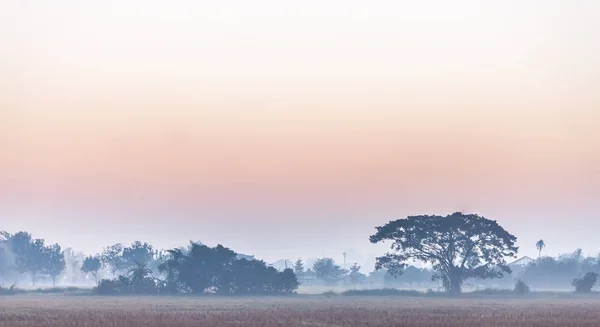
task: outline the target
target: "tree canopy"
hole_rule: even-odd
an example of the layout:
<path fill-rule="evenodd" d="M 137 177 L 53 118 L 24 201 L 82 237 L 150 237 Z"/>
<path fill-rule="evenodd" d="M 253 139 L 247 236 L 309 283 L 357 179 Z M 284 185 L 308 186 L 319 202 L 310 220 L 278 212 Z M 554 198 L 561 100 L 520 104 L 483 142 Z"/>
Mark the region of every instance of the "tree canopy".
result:
<path fill-rule="evenodd" d="M 13 234 L 3 231 L 0 234 L 0 243 L 5 250 L 11 253 L 11 260 L 15 270 L 20 274 L 29 273 L 31 277 L 32 284 L 35 285 L 37 277 L 40 273 L 49 275 L 55 284 L 56 277 L 62 273 L 66 265 L 63 251 L 61 249 L 60 245 L 56 244 L 46 246 L 44 239 L 34 239 L 28 232 L 18 232 Z"/>
<path fill-rule="evenodd" d="M 166 258 L 158 268 L 165 276 L 163 287 L 166 292 L 190 293 L 197 294 L 211 293 L 226 294 L 286 294 L 294 292 L 298 286 L 298 281 L 292 269 L 285 269 L 282 273 L 272 267 L 268 267 L 265 262 L 259 260 L 242 258 L 235 252 L 221 245 L 212 248 L 201 244 L 192 242 L 187 249 L 175 249 L 169 250 Z"/>
<path fill-rule="evenodd" d="M 103 251 L 100 257 L 104 266 L 109 267 L 114 277 L 116 273 L 126 268 L 126 264 L 123 258 L 123 251 L 124 249 L 122 244 L 119 243 L 106 247 Z"/>
<path fill-rule="evenodd" d="M 458 212 L 446 216 L 430 215 L 410 216 L 404 219 L 395 220 L 376 228 L 376 233 L 369 238 L 372 243 L 392 241 L 391 251 L 376 260 L 376 269 L 386 268 L 392 275 L 401 275 L 409 260 L 416 260 L 430 264 L 435 272 L 434 278 L 441 280 L 447 292 L 460 293 L 464 281 L 471 278 L 477 279 L 500 278 L 511 271 L 505 260 L 506 257 L 514 257 L 518 250 L 516 244 L 516 237 L 505 230 L 496 222 L 475 214 L 465 214 Z"/>
<path fill-rule="evenodd" d="M 320 279 L 327 285 L 334 285 L 338 283 L 346 275 L 346 271 L 339 266 L 335 264 L 332 258 L 322 258 L 315 261 L 313 265 L 313 270 L 316 276 Z"/>
<path fill-rule="evenodd" d="M 301 258 L 299 258 L 295 261 L 294 266 L 294 272 L 298 278 L 304 277 L 303 276 L 305 272 L 304 265 L 304 264 Z"/>
<path fill-rule="evenodd" d="M 121 258 L 122 256 L 123 269 L 129 270 L 133 268 L 137 268 L 141 264 L 145 264 L 147 265 L 153 261 L 155 253 L 153 246 L 146 242 L 134 241 L 130 246 L 123 248 Z"/>
<path fill-rule="evenodd" d="M 81 268 L 81 271 L 86 274 L 92 274 L 93 278 L 97 285 L 98 282 L 98 272 L 102 267 L 102 262 L 100 257 L 98 256 L 87 256 L 83 261 Z"/>
<path fill-rule="evenodd" d="M 42 260 L 43 272 L 49 275 L 52 279 L 53 285 L 56 285 L 56 278 L 63 272 L 66 267 L 66 263 L 64 253 L 61 248 L 60 244 L 54 244 L 44 248 L 43 252 L 45 257 Z"/>

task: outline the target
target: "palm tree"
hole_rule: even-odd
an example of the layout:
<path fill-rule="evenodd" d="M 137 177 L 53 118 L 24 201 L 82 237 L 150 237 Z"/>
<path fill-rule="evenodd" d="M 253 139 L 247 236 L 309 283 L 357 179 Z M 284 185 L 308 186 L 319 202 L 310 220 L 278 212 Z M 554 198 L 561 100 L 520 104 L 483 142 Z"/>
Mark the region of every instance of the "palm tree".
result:
<path fill-rule="evenodd" d="M 142 291 L 145 283 L 152 274 L 152 270 L 148 268 L 147 264 L 144 262 L 136 262 L 134 267 L 130 269 L 128 273 L 130 278 L 131 283 L 134 292 L 138 292 Z"/>
<path fill-rule="evenodd" d="M 541 238 L 536 244 L 536 248 L 538 249 L 539 253 L 539 258 L 541 258 L 541 254 L 542 250 L 545 246 L 545 244 L 543 240 Z"/>

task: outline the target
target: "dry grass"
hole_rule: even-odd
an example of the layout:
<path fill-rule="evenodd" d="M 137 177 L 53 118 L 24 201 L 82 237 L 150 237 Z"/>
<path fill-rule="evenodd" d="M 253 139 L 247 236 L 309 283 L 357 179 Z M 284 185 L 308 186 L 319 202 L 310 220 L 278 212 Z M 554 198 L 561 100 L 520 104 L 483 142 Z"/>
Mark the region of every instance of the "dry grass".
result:
<path fill-rule="evenodd" d="M 266 326 L 408 326 L 479 326 L 483 327 L 518 326 L 562 327 L 567 326 L 600 326 L 600 299 L 591 298 L 571 299 L 517 299 L 509 300 L 487 299 L 445 299 L 374 297 L 343 297 L 251 298 L 240 299 L 210 298 L 110 298 L 81 296 L 33 295 L 0 297 L 0 326 L 50 326 L 54 327 L 85 326 L 137 327 L 180 326 Z"/>

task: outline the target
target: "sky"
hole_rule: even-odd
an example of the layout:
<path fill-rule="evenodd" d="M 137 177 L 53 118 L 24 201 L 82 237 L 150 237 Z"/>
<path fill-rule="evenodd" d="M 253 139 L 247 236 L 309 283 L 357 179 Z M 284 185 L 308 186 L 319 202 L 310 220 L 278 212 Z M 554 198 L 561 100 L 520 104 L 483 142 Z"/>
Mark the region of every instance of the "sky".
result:
<path fill-rule="evenodd" d="M 190 1 L 126 0 L 86 1 L 0 0 L 0 228 L 10 231 L 28 230 L 38 237 L 92 253 L 109 244 L 140 239 L 166 249 L 195 239 L 211 245 L 219 243 L 269 261 L 327 256 L 340 260 L 344 251 L 351 253 L 349 260 L 366 262 L 385 251 L 387 246 L 369 244 L 367 237 L 385 222 L 416 214 L 447 214 L 457 211 L 478 213 L 501 224 L 518 238 L 522 255 L 536 256 L 535 241 L 544 238 L 548 254 L 566 253 L 580 247 L 588 254 L 599 252 L 600 204 L 600 29 L 600 3 L 594 0 L 420 1 Z"/>

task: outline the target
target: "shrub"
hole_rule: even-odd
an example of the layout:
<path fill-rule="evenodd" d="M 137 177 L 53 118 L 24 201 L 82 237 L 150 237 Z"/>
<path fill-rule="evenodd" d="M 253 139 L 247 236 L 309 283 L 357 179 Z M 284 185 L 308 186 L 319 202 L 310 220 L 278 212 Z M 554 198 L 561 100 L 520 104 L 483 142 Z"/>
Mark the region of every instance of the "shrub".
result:
<path fill-rule="evenodd" d="M 464 293 L 466 294 L 479 295 L 500 295 L 504 296 L 507 295 L 511 295 L 513 292 L 513 290 L 507 289 L 489 288 L 485 288 L 483 289 L 475 290 L 475 291 L 468 293 Z"/>
<path fill-rule="evenodd" d="M 530 292 L 530 288 L 529 287 L 522 279 L 518 279 L 515 284 L 514 290 L 514 294 L 515 293 L 519 295 L 524 295 L 529 293 Z"/>
<path fill-rule="evenodd" d="M 337 296 L 339 294 L 333 291 L 327 291 L 321 294 L 324 296 L 328 296 L 327 297 L 333 296 Z"/>
<path fill-rule="evenodd" d="M 573 280 L 572 284 L 575 288 L 575 292 L 580 293 L 589 293 L 595 285 L 597 281 L 599 275 L 597 273 L 591 272 L 587 272 L 583 277 Z"/>
<path fill-rule="evenodd" d="M 12 295 L 17 293 L 16 291 L 15 285 L 13 285 L 9 288 L 6 288 L 1 285 L 0 286 L 0 295 Z"/>
<path fill-rule="evenodd" d="M 131 289 L 130 282 L 128 278 L 124 276 L 120 276 L 114 280 L 106 279 L 101 280 L 97 287 L 94 289 L 96 294 L 101 295 L 114 295 L 131 293 Z"/>
<path fill-rule="evenodd" d="M 349 290 L 342 293 L 342 295 L 349 296 L 412 296 L 416 297 L 425 295 L 423 293 L 416 290 L 404 290 L 384 288 L 385 289 L 375 289 L 353 290 Z"/>

